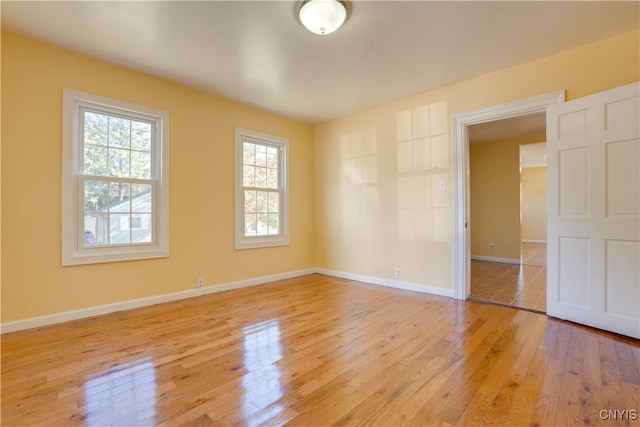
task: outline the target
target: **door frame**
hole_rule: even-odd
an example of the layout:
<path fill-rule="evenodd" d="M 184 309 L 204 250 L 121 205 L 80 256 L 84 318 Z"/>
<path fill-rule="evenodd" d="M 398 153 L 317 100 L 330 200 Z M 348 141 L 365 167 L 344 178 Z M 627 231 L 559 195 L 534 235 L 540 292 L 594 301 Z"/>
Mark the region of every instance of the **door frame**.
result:
<path fill-rule="evenodd" d="M 565 102 L 565 91 L 563 90 L 543 95 L 453 115 L 452 120 L 453 164 L 453 204 L 454 212 L 453 261 L 454 298 L 465 300 L 470 293 L 470 228 L 468 224 L 470 216 L 469 146 L 469 136 L 468 127 L 472 125 L 537 113 L 546 112 L 548 106 Z"/>

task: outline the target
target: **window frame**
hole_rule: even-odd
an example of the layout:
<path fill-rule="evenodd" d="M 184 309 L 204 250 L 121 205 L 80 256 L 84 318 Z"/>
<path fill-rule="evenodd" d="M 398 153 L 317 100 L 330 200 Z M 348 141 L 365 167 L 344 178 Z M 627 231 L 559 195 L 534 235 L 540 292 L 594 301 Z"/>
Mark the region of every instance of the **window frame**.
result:
<path fill-rule="evenodd" d="M 289 175 L 288 170 L 289 160 L 288 139 L 241 128 L 235 128 L 235 135 L 235 249 L 263 248 L 289 245 Z M 244 161 L 244 142 L 260 145 L 273 146 L 279 148 L 278 176 L 279 188 L 279 234 L 264 236 L 245 236 L 245 213 L 243 171 Z"/>
<path fill-rule="evenodd" d="M 66 88 L 63 91 L 62 213 L 62 266 L 168 257 L 169 253 L 169 112 Z M 91 180 L 94 176 L 83 174 L 84 146 L 84 119 L 82 115 L 86 110 L 112 116 L 152 123 L 151 160 L 151 167 L 149 179 L 105 177 L 104 181 L 125 182 L 147 181 L 151 186 L 152 210 L 151 242 L 145 243 L 112 244 L 101 246 L 88 246 L 84 244 L 84 181 Z"/>

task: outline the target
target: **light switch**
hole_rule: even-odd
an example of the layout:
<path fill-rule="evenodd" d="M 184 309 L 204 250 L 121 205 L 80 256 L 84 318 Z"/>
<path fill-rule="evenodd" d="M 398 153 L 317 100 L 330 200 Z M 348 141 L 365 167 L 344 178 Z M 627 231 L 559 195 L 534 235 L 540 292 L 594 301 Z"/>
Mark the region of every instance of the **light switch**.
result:
<path fill-rule="evenodd" d="M 442 179 L 438 181 L 438 190 L 439 192 L 443 192 L 446 191 L 446 180 Z"/>

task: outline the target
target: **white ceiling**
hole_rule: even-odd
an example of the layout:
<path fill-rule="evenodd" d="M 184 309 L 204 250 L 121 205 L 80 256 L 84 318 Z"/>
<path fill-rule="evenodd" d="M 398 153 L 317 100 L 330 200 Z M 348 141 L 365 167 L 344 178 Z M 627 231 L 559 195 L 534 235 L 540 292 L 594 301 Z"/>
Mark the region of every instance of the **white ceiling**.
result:
<path fill-rule="evenodd" d="M 640 26 L 639 1 L 613 2 L 572 1 L 568 2 L 354 1 L 348 3 L 349 15 L 343 27 L 333 34 L 321 36 L 310 33 L 296 19 L 297 1 L 139 1 L 98 2 L 90 1 L 56 2 L 7 1 L 2 0 L 2 27 L 45 40 L 283 115 L 315 124 L 346 116 L 379 105 L 633 30 Z"/>

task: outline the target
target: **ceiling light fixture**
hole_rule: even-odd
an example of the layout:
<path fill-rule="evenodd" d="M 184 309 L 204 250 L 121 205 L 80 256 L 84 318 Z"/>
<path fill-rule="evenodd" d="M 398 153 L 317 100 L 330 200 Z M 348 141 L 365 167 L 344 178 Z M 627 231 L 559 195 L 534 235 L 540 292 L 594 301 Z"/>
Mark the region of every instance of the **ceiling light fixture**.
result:
<path fill-rule="evenodd" d="M 344 22 L 347 16 L 347 10 L 344 1 L 338 0 L 303 0 L 298 11 L 300 22 L 311 32 L 322 35 L 329 34 L 337 30 Z"/>

